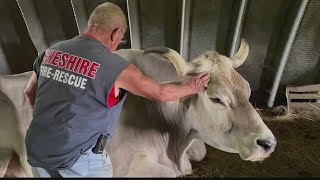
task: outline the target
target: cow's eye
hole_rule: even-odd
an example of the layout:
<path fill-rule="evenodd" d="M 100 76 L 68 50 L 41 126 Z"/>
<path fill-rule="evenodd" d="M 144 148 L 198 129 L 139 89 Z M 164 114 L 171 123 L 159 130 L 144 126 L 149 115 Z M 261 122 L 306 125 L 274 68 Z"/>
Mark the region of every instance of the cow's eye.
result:
<path fill-rule="evenodd" d="M 217 103 L 222 104 L 224 103 L 218 98 L 210 98 L 213 103 Z"/>
<path fill-rule="evenodd" d="M 210 98 L 213 103 L 216 103 L 221 105 L 226 106 L 226 105 L 223 101 L 222 102 L 220 98 Z"/>

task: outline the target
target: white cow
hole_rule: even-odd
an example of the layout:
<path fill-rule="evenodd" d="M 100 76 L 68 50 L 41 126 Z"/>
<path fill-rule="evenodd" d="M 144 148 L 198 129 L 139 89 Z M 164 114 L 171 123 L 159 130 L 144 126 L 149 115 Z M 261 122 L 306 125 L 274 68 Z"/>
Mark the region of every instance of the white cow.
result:
<path fill-rule="evenodd" d="M 231 58 L 220 55 L 214 51 L 208 51 L 188 63 L 175 51 L 167 48 L 150 49 L 146 51 L 134 50 L 120 50 L 116 53 L 134 64 L 146 75 L 162 83 L 170 81 L 178 84 L 184 81 L 188 74 L 207 72 L 211 73 L 211 80 L 206 90 L 200 93 L 167 103 L 153 101 L 129 94 L 122 110 L 120 122 L 112 139 L 107 144 L 106 148 L 113 164 L 114 176 L 155 177 L 174 177 L 186 175 L 192 173 L 190 160 L 200 161 L 206 156 L 206 150 L 203 142 L 220 150 L 232 153 L 238 153 L 242 159 L 252 161 L 260 161 L 266 158 L 273 152 L 276 145 L 275 137 L 249 102 L 249 97 L 251 93 L 249 83 L 233 69 L 245 62 L 249 52 L 249 47 L 246 41 L 242 39 L 239 51 Z M 22 115 L 23 110 L 28 111 L 22 96 L 23 87 L 26 83 L 28 74 L 5 76 L 7 82 L 15 81 L 22 86 L 11 91 L 14 86 L 8 87 L 4 93 L 13 101 L 11 95 L 18 95 L 16 100 L 21 102 L 21 106 L 17 106 L 15 102 L 10 106 L 20 116 L 15 119 L 8 114 L 0 123 L 5 124 L 11 124 L 11 121 L 28 124 L 30 119 L 30 112 Z M 20 156 L 21 162 L 25 162 L 25 153 L 12 147 Z M 5 129 L 1 129 L 7 140 L 11 133 Z M 14 141 L 10 138 L 9 142 L 14 143 L 22 141 Z M 6 78 L 15 78 L 10 81 Z M 10 107 L 5 105 L 2 109 Z M 161 55 L 150 53 L 161 53 Z M 25 164 L 23 168 L 28 169 Z M 1 146 L 7 148 L 10 146 Z"/>
<path fill-rule="evenodd" d="M 32 72 L 27 72 L 21 74 L 0 76 L 0 177 L 4 176 L 6 172 L 10 176 L 24 177 L 25 176 L 32 176 L 31 169 L 26 160 L 26 156 L 25 145 L 24 141 L 27 129 L 28 128 L 32 118 L 32 110 L 27 104 L 24 97 L 23 91 L 30 77 Z M 10 161 L 14 166 L 12 171 L 7 172 L 7 168 Z M 18 167 L 17 165 L 22 165 Z"/>

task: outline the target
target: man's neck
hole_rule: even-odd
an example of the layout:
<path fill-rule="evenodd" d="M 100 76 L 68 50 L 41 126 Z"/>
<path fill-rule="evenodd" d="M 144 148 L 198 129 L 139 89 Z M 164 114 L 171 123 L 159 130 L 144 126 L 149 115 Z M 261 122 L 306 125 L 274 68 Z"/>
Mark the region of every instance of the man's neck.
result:
<path fill-rule="evenodd" d="M 104 36 L 99 35 L 101 34 L 96 33 L 86 30 L 83 34 L 89 37 L 93 38 L 97 40 L 104 45 L 104 46 L 110 50 L 110 48 L 107 43 L 106 44 L 104 37 L 105 39 L 106 35 Z"/>

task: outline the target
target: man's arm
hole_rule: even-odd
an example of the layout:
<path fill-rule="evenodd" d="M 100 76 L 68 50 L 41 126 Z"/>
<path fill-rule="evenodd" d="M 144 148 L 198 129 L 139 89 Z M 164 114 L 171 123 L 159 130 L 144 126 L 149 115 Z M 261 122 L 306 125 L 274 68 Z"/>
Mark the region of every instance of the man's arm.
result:
<path fill-rule="evenodd" d="M 141 71 L 133 64 L 129 64 L 121 73 L 115 83 L 117 88 L 121 88 L 126 90 L 136 95 L 144 97 L 149 99 L 163 102 L 172 101 L 176 100 L 180 98 L 188 95 L 195 94 L 203 90 L 205 85 L 210 81 L 209 74 L 203 73 L 196 76 L 191 77 L 186 83 L 179 85 L 169 83 L 165 84 L 160 84 L 153 80 L 143 75 Z"/>
<path fill-rule="evenodd" d="M 28 104 L 33 108 L 35 101 L 36 94 L 38 82 L 36 73 L 34 72 L 33 71 L 32 75 L 29 80 L 27 84 L 25 89 L 24 90 L 24 95 Z"/>

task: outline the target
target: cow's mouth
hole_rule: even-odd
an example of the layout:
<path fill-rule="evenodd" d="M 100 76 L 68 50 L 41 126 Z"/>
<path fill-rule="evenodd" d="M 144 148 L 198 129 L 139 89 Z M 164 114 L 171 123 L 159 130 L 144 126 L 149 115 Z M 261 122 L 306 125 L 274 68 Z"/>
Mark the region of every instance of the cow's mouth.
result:
<path fill-rule="evenodd" d="M 252 153 L 245 154 L 240 152 L 239 154 L 240 154 L 241 159 L 245 160 L 246 161 L 257 162 L 261 162 L 265 160 L 265 159 L 269 157 L 272 152 L 273 151 L 266 152 L 260 151 L 254 150 L 256 151 L 252 151 L 254 152 Z"/>
<path fill-rule="evenodd" d="M 263 158 L 250 159 L 248 159 L 248 161 L 257 162 L 261 162 L 267 158 L 268 157 L 261 157 Z"/>
<path fill-rule="evenodd" d="M 258 157 L 252 158 L 253 157 L 246 158 L 242 158 L 240 155 L 241 159 L 245 160 L 243 161 L 257 162 L 261 162 L 267 157 L 260 157 L 256 158 Z"/>
<path fill-rule="evenodd" d="M 259 157 L 250 157 L 243 160 L 247 161 L 256 162 L 261 162 L 268 158 L 270 155 L 269 153 L 268 155 L 266 155 Z"/>

